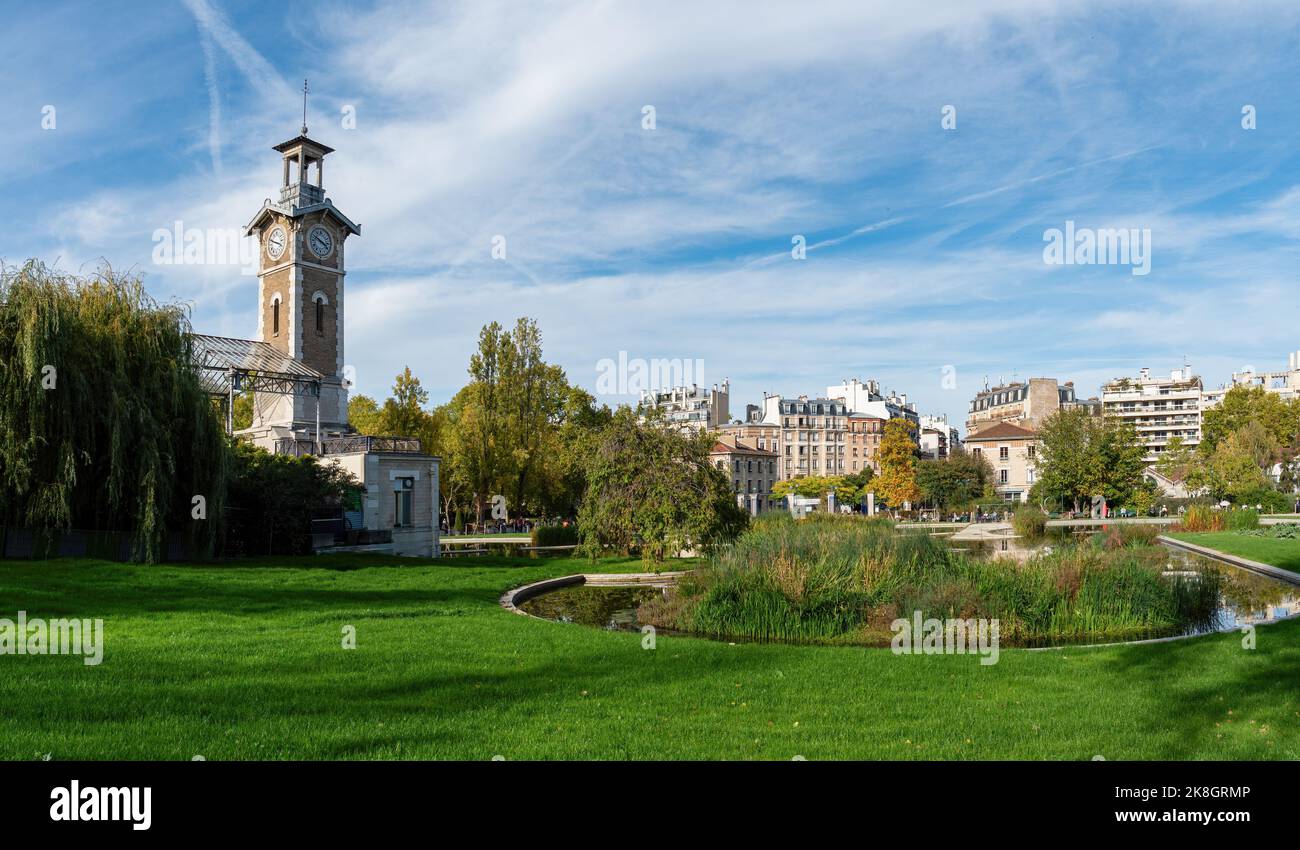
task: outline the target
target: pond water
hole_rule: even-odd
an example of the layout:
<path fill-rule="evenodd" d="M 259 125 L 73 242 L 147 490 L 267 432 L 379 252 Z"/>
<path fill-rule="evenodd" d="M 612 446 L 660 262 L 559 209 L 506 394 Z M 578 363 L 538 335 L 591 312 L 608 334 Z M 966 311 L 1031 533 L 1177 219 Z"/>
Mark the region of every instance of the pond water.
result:
<path fill-rule="evenodd" d="M 1265 624 L 1300 614 L 1300 588 L 1277 580 L 1180 550 L 1168 549 L 1168 570 L 1170 574 L 1209 568 L 1219 572 L 1223 580 L 1219 607 L 1211 622 L 1191 628 L 1185 634 L 1197 634 L 1238 629 L 1243 626 Z M 539 595 L 521 604 L 520 609 L 539 618 L 622 631 L 638 631 L 642 625 L 637 616 L 638 608 L 649 600 L 673 592 L 670 588 L 646 586 L 575 585 Z"/>
<path fill-rule="evenodd" d="M 575 585 L 539 595 L 522 603 L 519 608 L 529 614 L 546 619 L 599 627 L 611 630 L 639 630 L 641 626 L 637 618 L 637 611 L 641 604 L 653 598 L 662 596 L 667 592 L 666 588 L 641 585 L 633 586 L 599 586 Z"/>

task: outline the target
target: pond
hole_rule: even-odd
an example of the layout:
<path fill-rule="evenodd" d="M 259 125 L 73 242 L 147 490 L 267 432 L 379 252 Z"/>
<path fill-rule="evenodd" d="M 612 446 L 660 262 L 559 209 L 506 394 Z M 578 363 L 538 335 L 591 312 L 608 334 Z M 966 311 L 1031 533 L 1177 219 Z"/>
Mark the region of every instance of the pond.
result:
<path fill-rule="evenodd" d="M 1274 579 L 1181 550 L 1169 549 L 1168 575 L 1210 569 L 1219 572 L 1223 580 L 1219 606 L 1211 622 L 1187 629 L 1185 635 L 1191 635 L 1238 629 L 1246 625 L 1261 625 L 1300 614 L 1300 588 Z M 671 588 L 642 586 L 576 585 L 542 594 L 522 603 L 521 610 L 539 618 L 621 631 L 639 631 L 642 626 L 637 611 L 644 602 L 673 593 Z M 996 555 L 1001 547 L 995 543 L 992 548 L 980 550 Z"/>

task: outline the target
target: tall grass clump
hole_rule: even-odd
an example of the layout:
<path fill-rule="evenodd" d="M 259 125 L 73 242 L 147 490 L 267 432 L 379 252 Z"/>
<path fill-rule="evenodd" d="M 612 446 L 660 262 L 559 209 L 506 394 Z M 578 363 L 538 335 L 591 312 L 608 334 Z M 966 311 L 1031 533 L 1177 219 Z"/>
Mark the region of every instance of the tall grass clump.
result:
<path fill-rule="evenodd" d="M 1012 525 L 1017 535 L 1023 538 L 1034 539 L 1043 537 L 1046 533 L 1048 517 L 1041 509 L 1030 505 L 1021 505 L 1016 508 L 1012 517 Z"/>
<path fill-rule="evenodd" d="M 0 266 L 0 524 L 37 529 L 80 529 L 130 532 L 133 558 L 157 559 L 168 531 L 185 533 L 193 551 L 210 550 L 217 537 L 230 461 L 222 427 L 193 370 L 187 313 L 182 306 L 153 302 L 138 279 L 103 270 L 84 278 L 56 272 L 32 260 L 20 268 Z M 191 519 L 192 498 L 205 496 L 208 522 Z"/>
<path fill-rule="evenodd" d="M 1235 508 L 1227 512 L 1224 518 L 1224 523 L 1227 530 L 1234 531 L 1246 531 L 1255 530 L 1260 527 L 1259 513 L 1255 509 L 1247 508 Z"/>
<path fill-rule="evenodd" d="M 1120 640 L 1179 633 L 1210 620 L 1219 601 L 1219 573 L 1212 569 L 1190 576 L 1164 576 L 1168 555 L 1162 547 L 1142 545 L 1137 535 L 1128 545 L 1068 545 L 1020 563 L 975 557 L 950 550 L 935 538 L 919 533 L 898 531 L 887 522 L 850 517 L 828 517 L 795 521 L 788 518 L 759 521 L 741 538 L 716 554 L 681 585 L 670 602 L 653 602 L 642 608 L 642 619 L 653 624 L 717 637 L 823 643 L 889 644 L 892 621 L 921 612 L 924 618 L 999 619 L 1002 642 L 1013 645 Z"/>
<path fill-rule="evenodd" d="M 1224 527 L 1224 519 L 1222 514 L 1215 510 L 1210 505 L 1202 504 L 1193 504 L 1188 507 L 1180 523 L 1181 529 L 1188 532 L 1209 532 L 1222 531 Z"/>

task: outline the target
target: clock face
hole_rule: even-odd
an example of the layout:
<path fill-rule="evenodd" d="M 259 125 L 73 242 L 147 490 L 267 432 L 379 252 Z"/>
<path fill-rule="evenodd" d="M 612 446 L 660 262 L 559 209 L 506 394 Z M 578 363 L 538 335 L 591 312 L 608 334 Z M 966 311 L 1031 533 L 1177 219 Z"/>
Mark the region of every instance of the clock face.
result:
<path fill-rule="evenodd" d="M 323 227 L 317 226 L 309 231 L 308 244 L 313 253 L 321 258 L 328 257 L 332 251 L 333 243 L 333 238 L 329 231 Z"/>
<path fill-rule="evenodd" d="M 284 254 L 287 244 L 287 234 L 285 230 L 282 226 L 275 226 L 269 234 L 267 241 L 267 253 L 273 259 L 278 259 Z"/>

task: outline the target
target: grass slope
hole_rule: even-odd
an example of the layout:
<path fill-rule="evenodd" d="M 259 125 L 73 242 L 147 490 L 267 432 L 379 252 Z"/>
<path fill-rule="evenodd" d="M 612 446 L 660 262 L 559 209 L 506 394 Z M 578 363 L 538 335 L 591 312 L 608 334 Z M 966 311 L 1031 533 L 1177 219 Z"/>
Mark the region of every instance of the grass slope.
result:
<path fill-rule="evenodd" d="M 353 556 L 214 566 L 139 566 L 86 561 L 0 563 L 0 615 L 103 617 L 107 634 L 103 665 L 87 668 L 78 657 L 0 656 L 0 757 L 7 759 L 192 759 L 351 759 L 355 758 L 582 759 L 791 758 L 975 759 L 1300 758 L 1300 620 L 1259 629 L 1257 650 L 1244 650 L 1236 634 L 1154 645 L 1042 652 L 1004 650 L 997 666 L 981 667 L 974 656 L 894 656 L 887 650 L 728 643 L 661 635 L 653 652 L 641 649 L 641 636 L 536 620 L 507 613 L 496 604 L 502 590 L 550 575 L 593 570 L 588 561 L 481 559 L 438 564 Z M 341 628 L 356 626 L 358 649 L 340 649 Z M 608 559 L 593 569 L 633 571 L 640 563 Z"/>
<path fill-rule="evenodd" d="M 1183 532 L 1169 535 L 1175 538 L 1295 572 L 1300 573 L 1300 540 L 1260 537 L 1230 532 L 1212 532 L 1190 533 Z"/>

